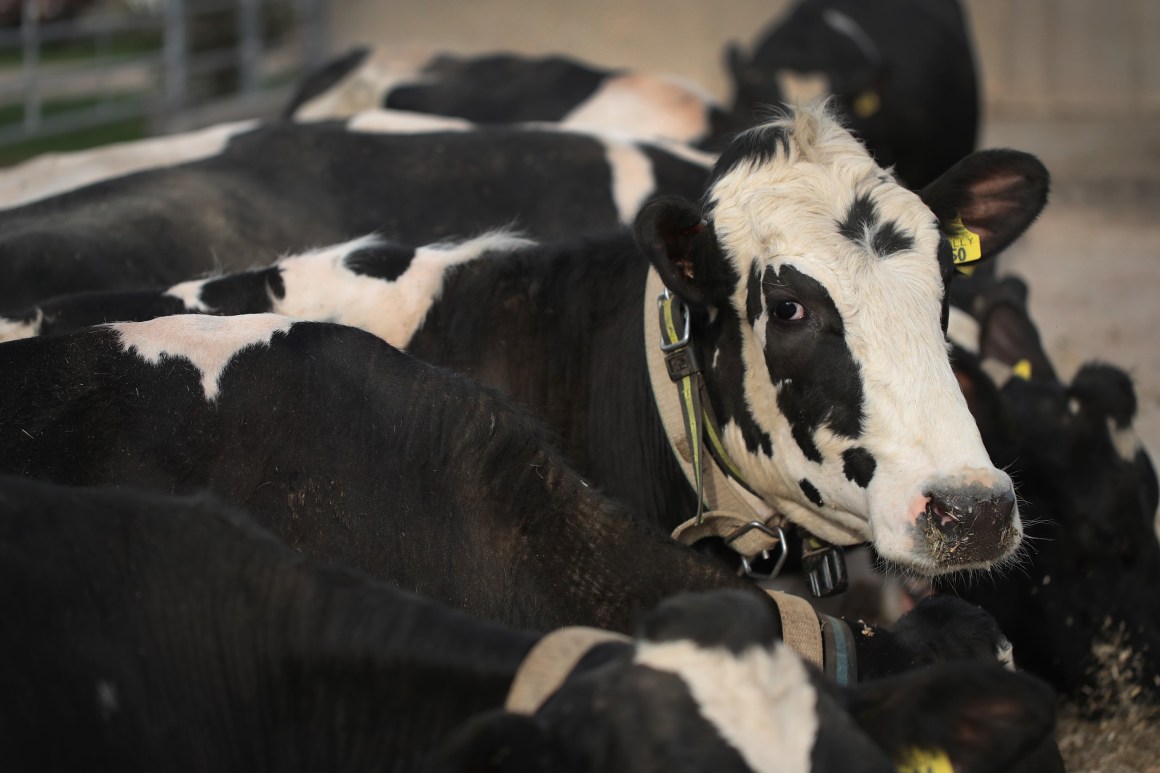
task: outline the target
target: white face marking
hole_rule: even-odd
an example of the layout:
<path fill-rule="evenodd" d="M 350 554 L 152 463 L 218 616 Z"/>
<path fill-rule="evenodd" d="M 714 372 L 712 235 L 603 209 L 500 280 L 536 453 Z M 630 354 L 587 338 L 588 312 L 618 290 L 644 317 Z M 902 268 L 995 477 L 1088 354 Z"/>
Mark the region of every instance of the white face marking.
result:
<path fill-rule="evenodd" d="M 294 112 L 294 121 L 307 122 L 345 118 L 365 111 L 378 109 L 383 105 L 388 92 L 398 85 L 424 82 L 431 79 L 420 71 L 431 58 L 430 52 L 415 50 L 408 52 L 388 51 L 384 49 L 375 49 L 360 65 L 327 90 L 304 103 Z"/>
<path fill-rule="evenodd" d="M 782 100 L 788 104 L 803 104 L 826 97 L 830 92 L 830 83 L 829 78 L 824 72 L 800 72 L 789 69 L 780 69 L 775 72 L 775 77 Z"/>
<path fill-rule="evenodd" d="M 474 124 L 461 118 L 448 117 L 397 110 L 375 109 L 354 115 L 346 124 L 347 130 L 360 133 L 404 134 L 419 134 L 435 132 L 465 132 L 474 128 Z"/>
<path fill-rule="evenodd" d="M 720 177 L 711 188 L 712 218 L 719 242 L 741 280 L 731 301 L 741 321 L 742 355 L 747 364 L 743 389 L 754 421 L 773 440 L 773 459 L 747 451 L 740 432 L 726 433 L 727 449 L 761 496 L 818 536 L 842 545 L 871 539 L 883 555 L 928 573 L 948 569 L 936 566 L 915 538 L 916 503 L 935 481 L 962 488 L 974 484 L 998 490 L 1010 487 L 1010 479 L 991 463 L 950 366 L 941 320 L 943 288 L 936 255 L 941 238 L 931 212 L 917 196 L 884 175 L 862 146 L 836 122 L 813 105 L 778 123 L 791 129 L 789 156 L 779 150 L 769 162 L 742 162 Z M 822 454 L 821 464 L 807 459 L 792 434 L 792 424 L 779 408 L 778 389 L 771 381 L 765 358 L 765 310 L 755 327 L 745 323 L 748 282 L 754 258 L 779 272 L 789 266 L 822 285 L 842 318 L 845 345 L 856 364 L 863 395 L 862 436 L 853 439 L 835 435 L 823 422 L 811 438 Z M 839 224 L 847 221 L 852 204 L 861 196 L 873 203 L 879 224 L 888 223 L 905 238 L 884 258 L 840 233 Z M 854 447 L 864 448 L 875 458 L 876 470 L 867 489 L 846 478 L 841 452 Z M 798 484 L 806 478 L 823 497 L 822 509 L 807 500 Z"/>
<path fill-rule="evenodd" d="M 723 648 L 704 649 L 688 641 L 638 644 L 634 663 L 678 676 L 685 682 L 702 715 L 739 754 L 754 773 L 808 773 L 818 726 L 816 692 L 801 661 L 787 646 L 779 644 L 771 651 L 756 645 L 737 655 Z"/>
<path fill-rule="evenodd" d="M 43 313 L 37 308 L 36 316 L 30 321 L 11 320 L 0 317 L 0 342 L 16 340 L 38 336 L 43 319 Z"/>
<path fill-rule="evenodd" d="M 144 322 L 126 323 L 114 323 L 106 326 L 118 332 L 124 352 L 132 350 L 145 361 L 154 365 L 160 364 L 163 357 L 175 357 L 187 360 L 199 370 L 206 400 L 211 402 L 216 399 L 221 374 L 235 355 L 242 350 L 253 346 L 268 345 L 274 334 L 287 332 L 296 320 L 273 314 L 261 314 L 218 317 L 196 314 L 163 317 Z"/>
<path fill-rule="evenodd" d="M 1013 646 L 1011 642 L 1004 637 L 997 645 L 996 654 L 996 658 L 1008 671 L 1016 671 L 1013 656 Z"/>
<path fill-rule="evenodd" d="M 258 123 L 255 119 L 239 122 L 223 124 L 192 132 L 110 145 L 93 150 L 46 154 L 0 172 L 0 207 L 15 207 L 107 179 L 118 177 L 145 170 L 195 161 L 219 155 L 233 136 L 255 128 Z"/>
<path fill-rule="evenodd" d="M 966 351 L 977 356 L 980 337 L 980 326 L 977 320 L 966 312 L 954 306 L 949 306 L 947 337 L 950 341 Z"/>
<path fill-rule="evenodd" d="M 369 236 L 279 261 L 285 292 L 283 299 L 274 299 L 275 312 L 302 319 L 337 322 L 361 328 L 400 348 L 406 348 L 441 292 L 445 276 L 451 268 L 477 259 L 487 252 L 507 252 L 532 246 L 534 242 L 501 230 L 459 243 L 435 244 L 417 249 L 406 270 L 394 281 L 358 274 L 348 269 L 344 262 L 351 253 L 383 243 L 377 236 Z"/>
<path fill-rule="evenodd" d="M 711 98 L 688 86 L 660 77 L 634 73 L 607 78 L 590 97 L 567 114 L 561 122 L 563 126 L 621 130 L 643 137 L 658 137 L 681 142 L 695 142 L 705 138 L 710 130 L 709 113 L 714 104 Z"/>
<path fill-rule="evenodd" d="M 1139 438 L 1131 426 L 1119 429 L 1113 419 L 1107 418 L 1108 429 L 1113 445 L 1121 459 L 1133 463 L 1137 454 L 1143 448 Z"/>

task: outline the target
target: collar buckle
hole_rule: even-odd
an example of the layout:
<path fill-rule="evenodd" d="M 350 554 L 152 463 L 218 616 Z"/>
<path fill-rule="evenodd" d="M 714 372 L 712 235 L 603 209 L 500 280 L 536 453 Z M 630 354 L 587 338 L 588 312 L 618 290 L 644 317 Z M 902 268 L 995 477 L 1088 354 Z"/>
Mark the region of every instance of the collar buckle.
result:
<path fill-rule="evenodd" d="M 755 580 L 770 580 L 778 576 L 782 569 L 787 557 L 788 549 L 787 541 L 783 529 L 779 526 L 772 527 L 758 520 L 753 520 L 741 525 L 725 538 L 725 544 L 737 551 L 741 564 L 741 570 L 744 575 Z M 773 569 L 767 573 L 754 570 L 749 557 L 745 554 L 744 549 L 739 549 L 733 545 L 738 540 L 753 531 L 757 531 L 769 538 L 776 541 L 777 545 L 778 555 Z M 764 559 L 770 558 L 770 549 L 761 549 L 758 554 Z"/>

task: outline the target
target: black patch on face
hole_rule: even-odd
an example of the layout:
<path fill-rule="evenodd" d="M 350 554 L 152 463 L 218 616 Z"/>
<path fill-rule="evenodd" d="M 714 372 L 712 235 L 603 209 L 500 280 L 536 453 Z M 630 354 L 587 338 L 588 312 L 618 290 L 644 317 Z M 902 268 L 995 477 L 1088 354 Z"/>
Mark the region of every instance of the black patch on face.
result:
<path fill-rule="evenodd" d="M 704 648 L 723 647 L 734 653 L 740 653 L 754 646 L 770 647 L 779 636 L 768 608 L 758 599 L 743 591 L 723 591 L 686 594 L 668 599 L 642 620 L 637 637 L 652 642 L 662 642 L 688 640 Z"/>
<path fill-rule="evenodd" d="M 1076 374 L 1069 390 L 1070 395 L 1079 401 L 1084 410 L 1099 416 L 1110 418 L 1118 429 L 1125 429 L 1130 426 L 1137 410 L 1137 400 L 1130 376 L 1117 367 L 1099 363 L 1086 363 Z"/>
<path fill-rule="evenodd" d="M 415 255 L 413 248 L 391 243 L 383 243 L 361 248 L 348 254 L 344 260 L 344 265 L 354 273 L 391 282 L 397 280 L 409 267 Z"/>
<path fill-rule="evenodd" d="M 799 486 L 808 500 L 818 507 L 822 507 L 823 501 L 820 493 L 817 489 L 808 479 L 803 479 L 799 482 Z"/>
<path fill-rule="evenodd" d="M 205 282 L 202 287 L 199 295 L 200 301 L 218 314 L 229 315 L 249 314 L 268 312 L 272 310 L 271 297 L 281 299 L 285 294 L 285 288 L 280 269 L 276 266 L 263 269 L 236 273 Z"/>
<path fill-rule="evenodd" d="M 756 259 L 752 262 L 750 274 L 747 281 L 746 310 L 747 320 L 750 325 L 754 325 L 764 310 L 761 285 L 763 276 L 763 272 L 760 262 Z"/>
<path fill-rule="evenodd" d="M 876 205 L 868 195 L 857 196 L 851 205 L 845 218 L 838 222 L 838 230 L 844 237 L 858 245 L 866 247 L 883 259 L 896 252 L 914 248 L 914 238 L 903 232 L 896 223 L 889 221 L 882 222 L 879 218 Z"/>
<path fill-rule="evenodd" d="M 867 488 L 873 478 L 876 468 L 876 461 L 872 454 L 864 448 L 856 447 L 847 450 L 842 454 L 843 464 L 843 470 L 847 478 L 862 488 Z"/>
<path fill-rule="evenodd" d="M 897 252 L 913 249 L 915 240 L 910 235 L 903 233 L 893 221 L 885 221 L 874 234 L 871 244 L 873 250 L 879 257 L 886 257 Z"/>
<path fill-rule="evenodd" d="M 777 389 L 778 406 L 790 423 L 792 435 L 808 460 L 821 463 L 822 456 L 813 440 L 814 432 L 824 424 L 836 435 L 852 439 L 862 436 L 864 396 L 860 370 L 845 340 L 843 320 L 829 293 L 819 282 L 791 266 L 783 266 L 780 272 L 771 266 L 765 268 L 762 284 L 763 298 L 767 309 L 784 300 L 796 300 L 806 308 L 806 319 L 794 322 L 783 321 L 770 314 L 765 319 L 765 358 L 770 380 Z"/>
<path fill-rule="evenodd" d="M 714 167 L 710 179 L 710 186 L 733 169 L 742 163 L 765 164 L 773 160 L 780 152 L 784 155 L 788 155 L 790 142 L 789 133 L 784 127 L 774 125 L 756 127 L 737 136 L 722 153 Z"/>
<path fill-rule="evenodd" d="M 747 405 L 744 390 L 746 365 L 741 354 L 741 320 L 731 312 L 732 306 L 723 306 L 712 323 L 707 322 L 707 315 L 701 315 L 700 322 L 704 332 L 697 339 L 703 342 L 700 352 L 710 384 L 709 395 L 719 423 L 723 426 L 731 421 L 740 429 L 747 451 L 755 456 L 759 451 L 772 458 L 774 451 L 771 437 L 756 423 Z M 749 276 L 749 288 L 760 294 L 760 273 Z M 752 302 L 757 304 L 756 315 L 761 315 L 761 300 L 759 295 Z M 760 272 L 760 265 L 755 261 L 753 270 Z"/>
<path fill-rule="evenodd" d="M 849 209 L 845 218 L 838 223 L 839 233 L 848 240 L 860 245 L 865 244 L 867 234 L 872 233 L 878 223 L 877 208 L 873 201 L 866 195 L 862 195 L 855 198 Z"/>

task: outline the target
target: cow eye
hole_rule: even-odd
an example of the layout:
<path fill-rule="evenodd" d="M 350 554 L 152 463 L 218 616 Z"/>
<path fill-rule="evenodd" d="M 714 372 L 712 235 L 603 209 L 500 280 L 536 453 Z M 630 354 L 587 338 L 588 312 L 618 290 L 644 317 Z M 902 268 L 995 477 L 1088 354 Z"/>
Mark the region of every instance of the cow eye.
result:
<path fill-rule="evenodd" d="M 773 307 L 773 313 L 779 320 L 788 321 L 797 321 L 805 318 L 805 308 L 802 304 L 795 301 L 786 300 L 775 303 Z"/>

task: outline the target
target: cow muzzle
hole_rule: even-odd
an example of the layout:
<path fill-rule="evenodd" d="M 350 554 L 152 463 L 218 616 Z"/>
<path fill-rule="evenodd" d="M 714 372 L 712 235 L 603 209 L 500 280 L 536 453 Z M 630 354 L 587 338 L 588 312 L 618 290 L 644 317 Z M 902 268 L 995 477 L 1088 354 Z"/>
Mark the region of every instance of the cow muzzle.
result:
<path fill-rule="evenodd" d="M 980 483 L 930 485 L 918 503 L 913 518 L 916 548 L 939 573 L 961 569 L 990 567 L 1011 555 L 1019 544 L 1022 533 L 1013 487 L 1007 479 L 991 485 Z"/>

